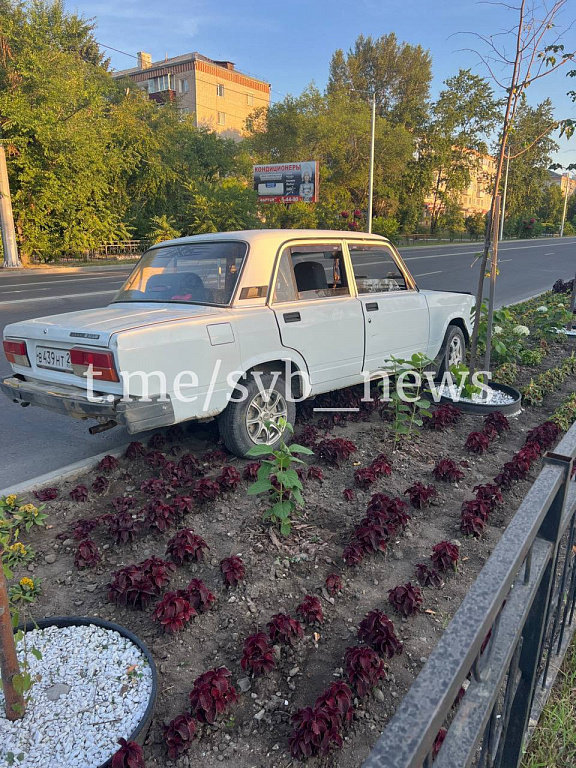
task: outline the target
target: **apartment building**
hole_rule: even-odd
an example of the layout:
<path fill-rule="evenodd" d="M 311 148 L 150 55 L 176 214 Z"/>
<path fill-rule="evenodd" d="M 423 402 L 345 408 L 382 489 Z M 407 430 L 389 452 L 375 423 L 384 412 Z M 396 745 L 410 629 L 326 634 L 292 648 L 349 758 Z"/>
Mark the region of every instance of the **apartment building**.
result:
<path fill-rule="evenodd" d="M 183 113 L 192 115 L 197 126 L 207 127 L 226 136 L 238 139 L 245 133 L 245 123 L 248 116 L 256 109 L 270 106 L 270 84 L 236 70 L 233 62 L 214 60 L 195 52 L 155 62 L 149 53 L 138 52 L 138 67 L 113 72 L 113 78 L 118 79 L 128 77 L 148 93 L 148 97 L 160 103 L 168 101 L 176 102 Z"/>
<path fill-rule="evenodd" d="M 473 150 L 468 150 L 478 157 L 472 167 L 470 173 L 470 185 L 458 195 L 457 201 L 464 215 L 469 216 L 479 213 L 485 214 L 490 210 L 493 180 L 496 174 L 496 159 L 489 155 L 477 153 Z M 424 202 L 428 215 L 442 208 L 442 201 L 432 190 L 425 198 Z"/>
<path fill-rule="evenodd" d="M 563 194 L 569 196 L 576 193 L 576 178 L 574 178 L 567 173 L 565 174 L 558 173 L 554 171 L 548 170 L 548 185 L 554 185 L 559 186 Z"/>

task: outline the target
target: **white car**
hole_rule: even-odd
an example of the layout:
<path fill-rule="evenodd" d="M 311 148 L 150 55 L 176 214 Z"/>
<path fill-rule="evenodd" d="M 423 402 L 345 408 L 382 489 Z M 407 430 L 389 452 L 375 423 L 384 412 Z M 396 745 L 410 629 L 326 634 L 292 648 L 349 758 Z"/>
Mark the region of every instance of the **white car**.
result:
<path fill-rule="evenodd" d="M 390 356 L 406 358 L 419 351 L 436 360 L 441 371 L 463 361 L 470 330 L 472 295 L 447 291 L 419 290 L 394 246 L 383 237 L 362 233 L 310 230 L 254 230 L 186 237 L 152 246 L 142 257 L 118 294 L 109 306 L 9 324 L 4 331 L 4 349 L 15 373 L 1 382 L 2 391 L 15 403 L 37 405 L 80 419 L 94 419 L 93 433 L 122 423 L 130 433 L 187 421 L 218 417 L 222 438 L 231 451 L 243 457 L 255 443 L 277 444 L 283 433 L 283 419 L 294 423 L 296 399 L 363 383 L 384 367 Z"/>

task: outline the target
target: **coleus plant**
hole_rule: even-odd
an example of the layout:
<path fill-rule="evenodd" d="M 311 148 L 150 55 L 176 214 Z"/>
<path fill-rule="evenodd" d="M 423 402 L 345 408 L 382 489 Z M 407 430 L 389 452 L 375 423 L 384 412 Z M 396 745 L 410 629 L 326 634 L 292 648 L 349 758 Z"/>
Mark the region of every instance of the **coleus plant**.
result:
<path fill-rule="evenodd" d="M 461 515 L 472 515 L 480 518 L 486 523 L 492 509 L 489 501 L 481 500 L 483 499 L 474 498 L 474 499 L 463 501 L 461 508 Z"/>
<path fill-rule="evenodd" d="M 166 444 L 166 438 L 160 433 L 156 433 L 151 436 L 148 442 L 148 447 L 153 450 L 158 450 L 163 448 Z"/>
<path fill-rule="evenodd" d="M 96 566 L 101 560 L 101 556 L 96 543 L 92 540 L 87 539 L 80 542 L 76 551 L 74 559 L 75 566 L 79 569 L 91 568 Z"/>
<path fill-rule="evenodd" d="M 201 562 L 204 558 L 204 553 L 210 548 L 201 536 L 194 533 L 193 529 L 182 529 L 175 534 L 168 542 L 166 552 L 169 557 L 178 565 L 182 565 L 187 562 Z"/>
<path fill-rule="evenodd" d="M 178 463 L 178 469 L 181 474 L 182 479 L 195 477 L 203 474 L 199 460 L 192 454 L 189 453 L 182 456 Z"/>
<path fill-rule="evenodd" d="M 129 511 L 114 514 L 106 517 L 106 524 L 109 532 L 112 536 L 116 544 L 126 544 L 132 542 L 141 529 L 141 521 L 133 516 Z"/>
<path fill-rule="evenodd" d="M 153 477 L 147 479 L 142 482 L 140 486 L 140 490 L 144 493 L 148 495 L 155 496 L 159 496 L 165 493 L 166 489 L 165 482 L 162 478 L 157 477 Z"/>
<path fill-rule="evenodd" d="M 313 757 L 326 757 L 333 748 L 342 748 L 343 742 L 338 727 L 334 720 L 335 713 L 325 707 L 317 706 L 315 707 L 306 707 L 297 711 L 292 717 L 294 729 L 289 738 L 289 746 L 291 755 L 295 760 L 303 761 Z"/>
<path fill-rule="evenodd" d="M 371 462 L 370 467 L 373 469 L 377 476 L 391 476 L 392 468 L 388 458 L 384 453 L 381 453 Z"/>
<path fill-rule="evenodd" d="M 118 468 L 119 464 L 118 459 L 111 455 L 107 455 L 98 463 L 98 470 L 105 472 L 110 472 Z"/>
<path fill-rule="evenodd" d="M 99 527 L 102 522 L 108 519 L 108 516 L 98 516 L 91 518 L 82 518 L 73 522 L 70 531 L 73 538 L 79 541 L 89 538 L 90 534 Z"/>
<path fill-rule="evenodd" d="M 217 448 L 212 450 L 207 451 L 203 454 L 201 458 L 202 462 L 212 468 L 219 466 L 223 463 L 228 461 L 229 455 L 225 450 Z"/>
<path fill-rule="evenodd" d="M 355 494 L 354 490 L 349 488 L 344 488 L 342 493 L 343 493 L 344 498 L 347 502 L 351 502 L 355 499 Z"/>
<path fill-rule="evenodd" d="M 341 465 L 343 461 L 346 461 L 351 455 L 357 451 L 356 445 L 351 441 L 340 438 L 328 438 L 320 442 L 317 448 L 317 452 L 320 458 L 328 464 L 337 467 Z"/>
<path fill-rule="evenodd" d="M 487 483 L 489 484 L 478 485 L 473 488 L 476 498 L 477 499 L 488 504 L 490 511 L 493 511 L 498 505 L 503 503 L 503 498 L 502 493 L 498 485 Z"/>
<path fill-rule="evenodd" d="M 432 499 L 438 496 L 437 489 L 432 485 L 425 485 L 418 481 L 404 491 L 404 495 L 408 495 L 412 507 L 420 510 L 430 505 Z"/>
<path fill-rule="evenodd" d="M 145 523 L 150 529 L 159 531 L 161 533 L 165 532 L 176 523 L 180 516 L 179 511 L 169 504 L 165 503 L 159 499 L 153 499 L 145 508 Z"/>
<path fill-rule="evenodd" d="M 34 495 L 37 500 L 44 502 L 56 499 L 58 496 L 58 489 L 53 487 L 48 487 L 34 492 Z"/>
<path fill-rule="evenodd" d="M 260 632 L 250 636 L 245 639 L 243 649 L 243 654 L 241 660 L 241 666 L 243 670 L 251 672 L 255 677 L 267 674 L 276 667 L 274 651 L 269 642 L 268 636 L 264 632 Z"/>
<path fill-rule="evenodd" d="M 364 560 L 366 553 L 365 548 L 358 542 L 352 539 L 343 551 L 342 558 L 348 567 L 354 567 L 360 564 Z"/>
<path fill-rule="evenodd" d="M 483 432 L 477 431 L 473 431 L 468 434 L 465 444 L 466 449 L 472 453 L 480 455 L 486 452 L 489 448 L 490 440 L 488 436 Z"/>
<path fill-rule="evenodd" d="M 311 595 L 306 595 L 303 601 L 296 607 L 296 612 L 306 624 L 322 624 L 324 620 L 323 610 L 319 598 Z"/>
<path fill-rule="evenodd" d="M 448 541 L 444 540 L 435 545 L 432 550 L 431 559 L 434 566 L 441 572 L 445 572 L 449 570 L 457 570 L 458 563 L 460 554 L 458 545 Z"/>
<path fill-rule="evenodd" d="M 166 464 L 167 460 L 163 453 L 156 451 L 149 451 L 145 456 L 145 460 L 147 465 L 153 468 L 162 468 Z"/>
<path fill-rule="evenodd" d="M 396 586 L 388 591 L 388 599 L 391 605 L 403 616 L 408 617 L 418 613 L 423 602 L 423 598 L 421 590 L 417 585 L 413 585 L 410 581 L 404 584 Z"/>
<path fill-rule="evenodd" d="M 194 499 L 200 503 L 206 503 L 210 501 L 214 501 L 221 493 L 221 488 L 217 481 L 207 478 L 200 478 L 194 485 L 191 493 Z"/>
<path fill-rule="evenodd" d="M 229 587 L 236 587 L 245 578 L 245 566 L 240 556 L 230 556 L 220 561 L 220 568 L 225 585 Z"/>
<path fill-rule="evenodd" d="M 113 499 L 111 503 L 114 508 L 116 512 L 122 512 L 127 511 L 133 508 L 137 503 L 135 498 L 130 496 L 120 496 Z"/>
<path fill-rule="evenodd" d="M 376 609 L 367 614 L 360 624 L 358 631 L 358 639 L 377 651 L 382 656 L 386 656 L 389 660 L 396 654 L 401 654 L 403 645 L 397 637 L 393 623 L 383 612 Z"/>
<path fill-rule="evenodd" d="M 343 590 L 342 578 L 336 573 L 332 573 L 327 575 L 325 582 L 325 586 L 327 591 L 329 595 L 334 596 Z"/>
<path fill-rule="evenodd" d="M 385 523 L 381 524 L 373 521 L 369 519 L 365 519 L 354 531 L 352 542 L 360 545 L 365 554 L 373 554 L 386 551 L 392 534 L 390 528 Z"/>
<path fill-rule="evenodd" d="M 193 688 L 189 695 L 192 715 L 200 722 L 212 724 L 216 721 L 217 717 L 227 711 L 237 701 L 237 694 L 235 688 L 230 684 L 231 672 L 225 667 L 210 669 L 194 681 Z"/>
<path fill-rule="evenodd" d="M 197 613 L 191 604 L 186 590 L 178 590 L 174 591 L 166 592 L 156 607 L 152 615 L 152 620 L 159 623 L 167 633 L 174 633 L 183 629 L 184 627 Z"/>
<path fill-rule="evenodd" d="M 224 466 L 216 479 L 216 481 L 223 491 L 232 491 L 236 489 L 242 480 L 240 472 L 235 467 L 229 466 Z"/>
<path fill-rule="evenodd" d="M 250 462 L 245 465 L 243 472 L 243 477 L 247 480 L 256 480 L 259 470 L 261 466 L 261 462 Z"/>
<path fill-rule="evenodd" d="M 179 424 L 170 425 L 166 431 L 166 439 L 171 442 L 179 442 L 185 439 L 185 435 L 183 427 Z"/>
<path fill-rule="evenodd" d="M 343 727 L 351 722 L 354 710 L 353 701 L 354 697 L 351 688 L 344 681 L 335 681 L 315 700 L 315 707 L 320 707 L 331 712 L 336 712 L 339 720 L 338 727 Z"/>
<path fill-rule="evenodd" d="M 179 495 L 175 495 L 171 501 L 171 505 L 177 514 L 177 515 L 182 516 L 189 513 L 193 510 L 194 506 L 194 502 L 191 496 Z"/>
<path fill-rule="evenodd" d="M 311 425 L 307 425 L 300 431 L 297 437 L 299 443 L 309 448 L 313 449 L 315 448 L 319 438 L 319 434 L 318 430 L 315 426 Z"/>
<path fill-rule="evenodd" d="M 322 483 L 324 479 L 324 475 L 322 469 L 317 466 L 313 465 L 308 468 L 306 476 L 309 480 L 311 479 L 316 480 Z"/>
<path fill-rule="evenodd" d="M 555 423 L 551 421 L 547 421 L 529 431 L 526 438 L 526 443 L 531 442 L 535 442 L 539 444 L 541 448 L 541 452 L 544 452 L 548 450 L 554 445 L 561 433 L 560 427 Z"/>
<path fill-rule="evenodd" d="M 123 737 L 118 740 L 120 748 L 112 757 L 111 764 L 111 768 L 146 768 L 142 748 L 137 742 L 131 741 L 126 741 Z"/>
<path fill-rule="evenodd" d="M 286 614 L 278 613 L 273 616 L 267 625 L 270 639 L 273 643 L 279 643 L 292 646 L 303 637 L 304 633 L 300 622 Z"/>
<path fill-rule="evenodd" d="M 102 494 L 106 492 L 109 486 L 109 481 L 106 477 L 99 475 L 101 476 L 97 476 L 91 486 L 93 491 L 98 494 Z"/>
<path fill-rule="evenodd" d="M 443 580 L 439 572 L 434 568 L 432 568 L 427 565 L 419 562 L 415 567 L 416 576 L 420 584 L 424 587 L 431 586 L 440 588 L 443 584 Z"/>
<path fill-rule="evenodd" d="M 172 574 L 176 568 L 175 564 L 153 557 L 140 563 L 126 566 L 114 573 L 111 583 L 109 584 L 108 597 L 110 601 L 124 606 L 144 609 L 148 607 L 153 600 L 158 597 L 169 583 Z"/>
<path fill-rule="evenodd" d="M 142 443 L 137 441 L 132 441 L 128 446 L 125 455 L 127 459 L 131 460 L 135 460 L 142 457 L 146 454 L 146 449 Z"/>
<path fill-rule="evenodd" d="M 77 502 L 85 502 L 89 500 L 88 490 L 85 485 L 78 485 L 69 492 L 69 494 L 71 499 Z"/>
<path fill-rule="evenodd" d="M 163 728 L 163 734 L 169 757 L 174 760 L 189 748 L 196 735 L 196 722 L 194 718 L 187 713 L 179 714 Z"/>
<path fill-rule="evenodd" d="M 433 470 L 433 474 L 437 480 L 447 482 L 456 482 L 460 480 L 464 477 L 464 473 L 458 464 L 454 461 L 445 457 L 444 459 L 439 460 Z"/>
<path fill-rule="evenodd" d="M 355 647 L 348 647 L 345 652 L 344 663 L 346 676 L 350 685 L 355 690 L 358 698 L 365 698 L 367 694 L 377 686 L 380 681 L 385 678 L 384 662 L 374 650 L 370 648 L 357 646 Z"/>
<path fill-rule="evenodd" d="M 476 538 L 480 538 L 485 530 L 486 524 L 486 520 L 472 513 L 462 512 L 461 516 L 460 529 L 464 535 Z"/>
<path fill-rule="evenodd" d="M 216 599 L 213 593 L 212 593 L 201 579 L 192 579 L 188 585 L 187 590 L 188 598 L 193 607 L 197 612 L 202 614 L 208 612 L 212 607 Z"/>
<path fill-rule="evenodd" d="M 354 475 L 354 479 L 356 486 L 362 490 L 366 490 L 377 481 L 377 474 L 372 466 L 356 469 Z"/>
<path fill-rule="evenodd" d="M 431 414 L 423 419 L 425 426 L 431 429 L 438 431 L 442 430 L 457 423 L 461 418 L 462 415 L 459 409 L 449 403 L 436 407 Z"/>
<path fill-rule="evenodd" d="M 506 431 L 510 430 L 510 426 L 509 422 L 507 418 L 501 411 L 495 411 L 485 416 L 484 420 L 484 424 L 489 426 L 495 429 L 499 435 Z"/>

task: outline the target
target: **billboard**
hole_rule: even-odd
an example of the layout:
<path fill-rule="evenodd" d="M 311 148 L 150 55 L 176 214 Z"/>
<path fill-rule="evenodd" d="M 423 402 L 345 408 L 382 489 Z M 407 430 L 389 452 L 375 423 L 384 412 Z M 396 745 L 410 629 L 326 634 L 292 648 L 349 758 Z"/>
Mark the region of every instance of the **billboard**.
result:
<path fill-rule="evenodd" d="M 286 203 L 303 202 L 318 202 L 318 161 L 307 161 L 306 162 L 256 165 L 253 167 L 254 189 L 257 193 L 260 202 Z"/>

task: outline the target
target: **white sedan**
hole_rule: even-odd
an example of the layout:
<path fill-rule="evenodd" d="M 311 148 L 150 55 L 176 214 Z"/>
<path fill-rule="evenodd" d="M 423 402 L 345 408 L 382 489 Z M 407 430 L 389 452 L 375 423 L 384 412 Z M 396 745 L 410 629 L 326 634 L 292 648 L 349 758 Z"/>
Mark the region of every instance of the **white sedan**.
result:
<path fill-rule="evenodd" d="M 15 403 L 37 405 L 80 419 L 97 420 L 92 432 L 122 424 L 132 433 L 186 421 L 218 417 L 222 438 L 230 450 L 243 457 L 254 444 L 277 445 L 283 434 L 283 420 L 294 422 L 296 400 L 365 382 L 386 366 L 390 356 L 406 358 L 418 351 L 437 359 L 440 370 L 463 361 L 470 333 L 471 295 L 454 292 L 419 290 L 395 247 L 384 238 L 363 233 L 311 230 L 256 230 L 193 236 L 157 244 L 144 254 L 124 285 L 109 306 L 10 324 L 4 329 L 4 349 L 14 373 L 0 383 L 3 392 Z"/>

